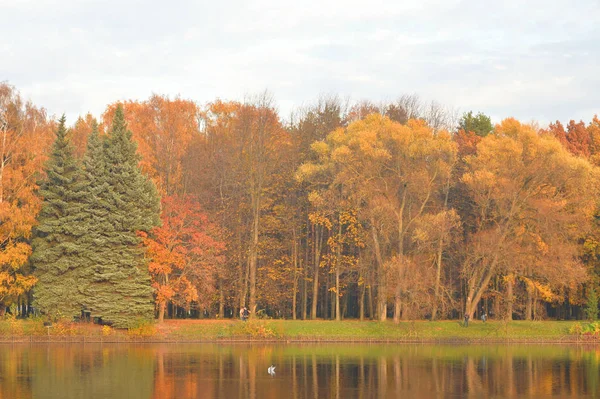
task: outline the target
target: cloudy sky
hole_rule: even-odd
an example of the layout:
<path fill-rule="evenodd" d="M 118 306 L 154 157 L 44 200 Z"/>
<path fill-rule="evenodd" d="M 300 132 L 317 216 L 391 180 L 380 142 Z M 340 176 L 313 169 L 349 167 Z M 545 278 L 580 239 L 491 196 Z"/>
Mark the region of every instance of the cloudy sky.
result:
<path fill-rule="evenodd" d="M 145 99 L 152 93 L 178 95 L 203 103 L 219 98 L 236 99 L 268 89 L 275 97 L 284 118 L 295 106 L 311 103 L 321 94 L 335 93 L 352 99 L 391 100 L 407 92 L 457 109 L 481 111 L 492 116 L 494 121 L 509 116 L 546 123 L 553 120 L 589 119 L 600 110 L 600 4 L 599 0 L 457 1 L 404 1 L 246 0 L 233 1 L 27 0 L 0 0 L 0 79 L 17 87 L 23 96 L 56 115 L 65 112 L 71 120 L 88 111 L 99 117 L 108 103 L 125 99 Z"/>

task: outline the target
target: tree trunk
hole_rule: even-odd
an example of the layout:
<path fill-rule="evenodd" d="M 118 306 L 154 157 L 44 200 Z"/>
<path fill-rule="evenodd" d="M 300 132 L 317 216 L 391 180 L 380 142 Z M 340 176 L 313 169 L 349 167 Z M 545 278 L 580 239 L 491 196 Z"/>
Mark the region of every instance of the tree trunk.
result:
<path fill-rule="evenodd" d="M 158 322 L 158 323 L 162 323 L 164 322 L 164 318 L 166 305 L 166 301 L 160 301 L 159 303 Z"/>
<path fill-rule="evenodd" d="M 247 286 L 248 276 L 248 263 L 244 262 L 243 255 L 242 243 L 241 232 L 241 219 L 238 226 L 237 237 L 237 248 L 238 252 L 237 257 L 238 262 L 239 280 L 238 282 L 239 286 L 239 309 L 235 309 L 236 313 L 240 309 L 246 306 L 247 292 L 248 284 Z"/>
<path fill-rule="evenodd" d="M 339 281 L 340 277 L 341 255 L 341 248 L 342 244 L 341 240 L 342 230 L 341 219 L 341 215 L 339 215 L 338 220 L 338 240 L 336 254 L 335 282 L 335 321 L 341 321 L 340 306 L 340 285 Z"/>
<path fill-rule="evenodd" d="M 313 268 L 314 272 L 313 287 L 313 298 L 311 313 L 311 319 L 315 320 L 317 317 L 318 289 L 319 289 L 319 271 L 320 255 L 323 236 L 323 229 L 321 226 L 317 226 L 313 225 L 314 237 L 314 261 Z"/>
<path fill-rule="evenodd" d="M 218 283 L 219 287 L 219 317 L 221 320 L 224 319 L 224 303 L 225 299 L 224 298 L 224 294 L 223 283 L 222 278 L 219 277 Z"/>
<path fill-rule="evenodd" d="M 532 290 L 528 284 L 527 287 L 527 298 L 526 302 L 525 319 L 530 321 L 533 317 L 533 295 Z"/>
<path fill-rule="evenodd" d="M 533 320 L 537 320 L 538 319 L 537 314 L 537 290 L 534 290 L 533 295 L 533 308 L 532 312 L 533 314 Z"/>
<path fill-rule="evenodd" d="M 395 292 L 395 302 L 393 319 L 394 323 L 398 324 L 400 319 L 400 314 L 402 307 L 402 285 L 405 275 L 404 250 L 404 211 L 406 204 L 407 190 L 405 189 L 403 193 L 400 208 L 397 214 L 398 238 L 398 248 L 397 263 L 396 265 L 398 274 Z"/>
<path fill-rule="evenodd" d="M 526 302 L 525 319 L 528 320 L 532 320 L 532 316 L 533 311 L 532 307 L 533 303 L 533 285 L 526 281 L 526 287 L 527 297 Z M 527 270 L 527 274 L 530 278 L 532 274 L 530 265 L 528 265 Z"/>
<path fill-rule="evenodd" d="M 292 258 L 293 272 L 293 289 L 292 312 L 292 320 L 296 320 L 297 295 L 298 285 L 298 256 L 297 252 L 298 252 L 295 229 L 293 229 L 293 239 Z"/>
<path fill-rule="evenodd" d="M 307 298 L 308 294 L 307 292 L 308 288 L 307 284 L 307 280 L 306 276 L 307 276 L 306 264 L 305 263 L 304 268 L 303 284 L 302 313 L 302 320 L 306 320 L 307 318 Z"/>
<path fill-rule="evenodd" d="M 507 276 L 507 282 L 506 301 L 506 305 L 507 305 L 505 318 L 508 322 L 512 320 L 513 306 L 513 292 L 514 280 L 514 276 L 512 273 Z"/>
<path fill-rule="evenodd" d="M 498 254 L 496 254 L 492 260 L 489 267 L 483 272 L 483 277 L 475 276 L 468 281 L 468 293 L 465 310 L 466 314 L 468 314 L 471 321 L 477 305 L 481 299 L 481 297 L 486 290 L 492 277 L 493 277 L 498 260 Z M 480 284 L 476 284 L 476 280 L 480 280 Z"/>
<path fill-rule="evenodd" d="M 379 321 L 385 321 L 387 318 L 387 283 L 381 254 L 379 241 L 377 231 L 375 225 L 375 220 L 373 215 L 371 215 L 371 227 L 377 265 L 378 277 L 377 308 L 378 316 Z"/>
<path fill-rule="evenodd" d="M 295 320 L 297 319 L 296 313 L 297 303 L 297 281 L 295 278 L 293 286 L 293 292 L 292 311 L 292 319 Z"/>
<path fill-rule="evenodd" d="M 364 321 L 364 305 L 365 297 L 366 285 L 364 282 L 361 288 L 359 303 L 359 319 L 360 321 Z"/>
<path fill-rule="evenodd" d="M 447 227 L 445 222 L 439 235 L 440 236 L 438 246 L 436 262 L 436 276 L 434 292 L 434 300 L 433 304 L 431 320 L 435 320 L 437 316 L 438 307 L 440 298 L 439 294 L 440 288 L 443 255 L 444 243 L 444 239 L 446 232 Z M 443 210 L 446 211 L 448 202 L 450 184 L 450 180 L 451 174 L 449 174 L 446 185 L 444 204 Z"/>
<path fill-rule="evenodd" d="M 394 311 L 393 320 L 395 324 L 398 324 L 400 320 L 400 316 L 402 307 L 402 303 L 400 295 L 401 295 L 399 286 L 398 288 L 397 286 L 394 303 Z"/>
<path fill-rule="evenodd" d="M 253 195 L 252 201 L 253 209 L 253 222 L 252 239 L 249 254 L 249 306 L 250 318 L 254 318 L 256 313 L 256 280 L 257 264 L 258 252 L 259 232 L 260 210 L 260 185 L 257 190 Z"/>
<path fill-rule="evenodd" d="M 410 313 L 408 309 L 408 303 L 407 301 L 403 301 L 402 303 L 401 312 L 401 319 L 404 320 L 408 320 L 410 315 Z"/>
<path fill-rule="evenodd" d="M 491 279 L 495 273 L 495 269 L 498 263 L 501 252 L 501 249 L 504 244 L 510 230 L 510 226 L 513 218 L 512 217 L 517 208 L 516 199 L 512 203 L 509 214 L 503 226 L 502 225 L 503 232 L 499 238 L 497 239 L 495 251 L 493 252 L 492 259 L 488 267 L 481 272 L 481 276 L 479 276 L 477 272 L 476 275 L 470 277 L 468 281 L 469 289 L 465 311 L 469 315 L 471 319 L 478 303 L 480 300 L 482 295 L 486 290 Z"/>
<path fill-rule="evenodd" d="M 368 301 L 369 317 L 372 321 L 374 318 L 374 305 L 373 300 L 372 285 L 370 285 L 368 289 Z"/>
<path fill-rule="evenodd" d="M 322 303 L 322 317 L 325 319 L 331 319 L 330 308 L 329 309 L 330 297 L 330 275 L 331 274 L 327 273 L 325 281 L 325 289 L 322 298 L 323 298 Z"/>

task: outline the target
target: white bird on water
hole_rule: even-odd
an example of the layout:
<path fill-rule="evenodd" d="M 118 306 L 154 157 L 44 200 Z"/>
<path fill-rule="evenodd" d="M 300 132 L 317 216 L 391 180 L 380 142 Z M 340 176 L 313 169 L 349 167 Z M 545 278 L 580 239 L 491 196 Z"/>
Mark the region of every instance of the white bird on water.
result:
<path fill-rule="evenodd" d="M 273 375 L 271 376 L 275 375 L 275 370 L 276 366 L 272 365 L 269 367 L 268 368 L 268 374 Z"/>

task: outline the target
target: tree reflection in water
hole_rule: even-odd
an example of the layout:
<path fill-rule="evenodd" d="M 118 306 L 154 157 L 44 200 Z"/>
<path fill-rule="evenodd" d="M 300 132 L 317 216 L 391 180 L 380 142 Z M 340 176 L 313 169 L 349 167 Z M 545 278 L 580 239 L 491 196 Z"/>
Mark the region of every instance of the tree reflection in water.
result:
<path fill-rule="evenodd" d="M 70 345 L 0 345 L 0 398 L 126 398 L 130 399 L 201 398 L 294 398 L 382 398 L 401 397 L 424 398 L 453 396 L 472 397 L 577 397 L 583 395 L 598 397 L 600 372 L 600 346 L 511 346 L 481 345 L 461 346 L 322 344 L 318 345 L 210 344 L 118 344 Z M 277 365 L 277 374 L 271 377 L 266 370 L 272 364 Z"/>

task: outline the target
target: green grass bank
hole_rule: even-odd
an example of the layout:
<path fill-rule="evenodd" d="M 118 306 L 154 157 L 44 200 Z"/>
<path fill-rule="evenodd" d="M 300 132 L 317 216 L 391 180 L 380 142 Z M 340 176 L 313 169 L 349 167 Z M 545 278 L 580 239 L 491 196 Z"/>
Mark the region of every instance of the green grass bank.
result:
<path fill-rule="evenodd" d="M 129 330 L 120 330 L 90 324 L 70 323 L 57 323 L 49 328 L 44 327 L 42 321 L 30 320 L 0 320 L 0 342 L 30 341 L 35 342 L 73 341 L 132 342 L 140 341 L 159 342 L 245 341 L 252 340 L 260 341 L 327 342 L 347 341 L 358 342 L 541 342 L 583 342 L 600 343 L 600 323 L 569 321 L 505 321 L 471 322 L 467 328 L 457 321 L 406 321 L 396 324 L 391 321 L 384 322 L 347 320 L 338 322 L 334 321 L 254 320 L 245 322 L 234 320 L 167 320 L 163 324 L 143 323 Z"/>

